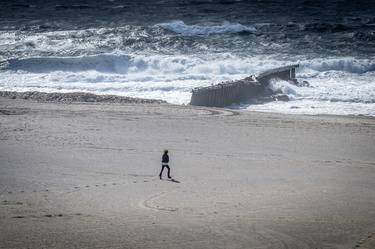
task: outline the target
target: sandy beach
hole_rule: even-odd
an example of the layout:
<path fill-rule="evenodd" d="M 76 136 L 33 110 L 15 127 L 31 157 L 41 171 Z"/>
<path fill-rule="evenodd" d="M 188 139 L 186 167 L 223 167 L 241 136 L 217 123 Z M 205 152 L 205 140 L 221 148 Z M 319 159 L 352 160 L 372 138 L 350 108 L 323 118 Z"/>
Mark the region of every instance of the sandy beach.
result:
<path fill-rule="evenodd" d="M 121 248 L 276 248 L 375 248 L 375 119 L 366 117 L 288 115 L 152 103 L 53 103 L 0 97 L 0 248 L 104 248 L 108 249 Z M 169 149 L 172 176 L 181 183 L 158 179 L 163 149 Z"/>

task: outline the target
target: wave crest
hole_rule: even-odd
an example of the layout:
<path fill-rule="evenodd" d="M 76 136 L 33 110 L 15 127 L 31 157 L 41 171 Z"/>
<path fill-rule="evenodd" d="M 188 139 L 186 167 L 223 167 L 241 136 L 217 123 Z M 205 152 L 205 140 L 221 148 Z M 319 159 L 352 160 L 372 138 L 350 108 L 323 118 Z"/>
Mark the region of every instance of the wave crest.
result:
<path fill-rule="evenodd" d="M 312 71 L 311 70 L 320 72 L 331 71 L 341 71 L 351 73 L 355 73 L 360 74 L 375 71 L 375 62 L 371 60 L 359 60 L 352 58 L 347 58 L 343 59 L 318 59 L 310 61 L 305 62 L 301 62 L 301 67 L 300 72 Z"/>
<path fill-rule="evenodd" d="M 94 71 L 102 73 L 137 75 L 143 78 L 147 76 L 154 77 L 158 75 L 165 76 L 165 81 L 169 77 L 176 75 L 191 77 L 198 77 L 202 79 L 213 79 L 217 76 L 228 75 L 246 75 L 252 72 L 253 69 L 251 64 L 235 57 L 228 56 L 224 56 L 217 60 L 213 59 L 209 60 L 197 57 L 192 57 L 180 55 L 179 56 L 149 55 L 137 55 L 131 56 L 127 55 L 107 54 L 101 54 L 99 55 L 92 55 L 73 57 L 35 57 L 15 59 L 0 62 L 0 70 L 19 71 L 35 73 L 47 73 L 56 71 L 69 72 L 75 72 Z"/>
<path fill-rule="evenodd" d="M 269 89 L 274 93 L 281 93 L 287 95 L 289 96 L 287 97 L 294 98 L 297 94 L 297 86 L 293 85 L 290 83 L 286 81 L 282 80 L 271 80 L 268 86 Z"/>
<path fill-rule="evenodd" d="M 0 64 L 0 68 L 4 70 L 11 70 L 16 71 L 18 70 L 36 73 L 45 73 L 53 71 L 64 71 L 77 72 L 82 71 L 93 70 L 101 72 L 122 73 L 127 73 L 129 61 L 130 57 L 126 55 L 109 55 L 103 54 L 101 55 L 84 56 L 74 57 L 36 57 L 17 59 L 12 59 L 5 61 Z"/>

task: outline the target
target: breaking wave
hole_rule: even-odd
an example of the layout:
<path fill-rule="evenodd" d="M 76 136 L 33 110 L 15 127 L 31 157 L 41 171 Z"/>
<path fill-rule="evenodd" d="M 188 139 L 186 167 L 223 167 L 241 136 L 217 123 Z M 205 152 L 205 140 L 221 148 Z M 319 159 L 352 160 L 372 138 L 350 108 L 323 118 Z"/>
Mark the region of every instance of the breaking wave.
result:
<path fill-rule="evenodd" d="M 66 71 L 75 72 L 93 70 L 101 72 L 122 73 L 126 73 L 128 68 L 128 64 L 130 57 L 126 55 L 104 55 L 83 56 L 73 57 L 37 57 L 17 59 L 12 59 L 2 62 L 0 66 L 1 69 L 17 71 L 19 70 L 24 71 L 36 73 L 45 73 L 53 71 Z"/>
<path fill-rule="evenodd" d="M 188 25 L 180 20 L 176 20 L 178 21 L 173 21 L 165 23 L 162 23 L 155 25 L 174 32 L 179 34 L 188 35 L 206 35 L 215 34 L 234 33 L 247 32 L 251 33 L 256 32 L 256 28 L 252 26 L 245 26 L 241 24 L 237 23 L 224 22 L 220 25 L 211 25 L 213 26 L 205 25 Z"/>
<path fill-rule="evenodd" d="M 300 64 L 302 72 L 306 70 L 312 70 L 320 72 L 331 71 L 341 71 L 350 73 L 354 73 L 361 74 L 375 71 L 375 61 L 371 60 L 362 59 L 362 60 L 351 58 L 345 58 L 341 59 L 317 59 L 309 61 L 305 61 Z"/>
<path fill-rule="evenodd" d="M 202 86 L 206 86 L 224 81 L 244 78 L 252 74 L 257 74 L 267 69 L 297 62 L 280 61 L 272 57 L 261 56 L 241 57 L 227 53 L 206 55 L 172 55 L 106 54 L 64 57 L 32 57 L 6 60 L 0 63 L 0 90 L 16 91 L 69 92 L 77 91 L 101 94 L 111 94 L 143 98 L 162 99 L 172 103 L 181 104 L 189 103 L 191 88 Z M 370 59 L 342 58 L 318 58 L 311 60 L 301 60 L 297 78 L 308 81 L 311 87 L 299 87 L 284 81 L 274 81 L 270 82 L 269 88 L 273 93 L 287 95 L 292 102 L 307 101 L 339 103 L 356 103 L 373 105 L 375 101 L 375 86 L 373 82 L 375 71 L 375 62 Z"/>
<path fill-rule="evenodd" d="M 321 79 L 312 78 L 310 82 L 312 86 L 310 87 L 305 87 L 297 86 L 286 81 L 280 80 L 272 80 L 269 82 L 268 89 L 274 94 L 280 94 L 287 95 L 289 100 L 302 100 L 325 101 L 331 102 L 352 103 L 372 104 L 375 103 L 375 85 L 367 81 L 368 77 L 356 77 L 355 83 L 347 79 L 347 82 L 341 82 L 343 78 L 333 79 L 330 77 Z"/>
<path fill-rule="evenodd" d="M 258 58 L 243 58 L 227 55 L 222 55 L 211 58 L 194 57 L 183 55 L 167 56 L 169 55 L 134 55 L 132 56 L 124 54 L 101 54 L 97 55 L 90 55 L 70 57 L 35 57 L 11 59 L 0 62 L 0 70 L 22 71 L 36 73 L 46 73 L 54 71 L 67 71 L 72 72 L 89 71 L 91 70 L 103 73 L 125 74 L 132 73 L 150 71 L 154 74 L 182 74 L 186 73 L 209 74 L 252 74 L 267 69 L 264 62 Z M 357 74 L 362 74 L 371 72 L 375 72 L 375 64 L 374 60 L 349 58 L 338 59 L 319 59 L 300 61 L 299 76 L 309 75 L 323 72 L 336 71 Z M 269 65 L 279 66 L 273 61 L 269 61 Z"/>
<path fill-rule="evenodd" d="M 297 94 L 297 86 L 290 83 L 286 81 L 280 80 L 271 80 L 269 83 L 268 88 L 274 93 L 281 93 L 286 95 L 291 99 L 293 99 Z"/>
<path fill-rule="evenodd" d="M 184 56 L 184 55 L 177 56 L 157 55 L 137 55 L 131 56 L 127 55 L 107 54 L 102 54 L 98 55 L 92 55 L 72 57 L 35 57 L 16 59 L 12 59 L 0 62 L 0 70 L 21 71 L 33 73 L 46 73 L 56 71 L 70 72 L 95 71 L 102 73 L 121 74 L 134 74 L 141 73 L 145 75 L 188 75 L 201 75 L 205 78 L 216 75 L 225 75 L 248 74 L 252 73 L 254 69 L 250 62 L 231 56 L 223 56 L 217 60 L 204 58 Z"/>

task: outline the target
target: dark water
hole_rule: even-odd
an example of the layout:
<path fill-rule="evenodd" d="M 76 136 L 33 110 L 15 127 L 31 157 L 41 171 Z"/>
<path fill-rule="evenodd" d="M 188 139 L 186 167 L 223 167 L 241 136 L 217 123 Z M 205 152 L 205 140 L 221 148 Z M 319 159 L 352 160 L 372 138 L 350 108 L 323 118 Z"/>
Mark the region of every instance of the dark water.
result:
<path fill-rule="evenodd" d="M 375 100 L 374 72 L 375 68 L 375 1 L 313 1 L 309 0 L 273 1 L 215 0 L 153 1 L 17 1 L 0 1 L 0 66 L 2 77 L 0 88 L 4 90 L 79 91 L 162 98 L 175 103 L 188 103 L 190 88 L 230 79 L 239 78 L 271 67 L 293 63 L 301 63 L 300 77 L 310 81 L 317 89 L 293 89 L 288 85 L 276 86 L 294 97 L 293 110 L 314 107 L 312 112 L 351 114 L 372 114 Z M 276 111 L 291 109 L 282 102 L 266 107 Z M 340 109 L 337 103 L 333 111 L 331 102 L 343 102 L 344 109 Z"/>
<path fill-rule="evenodd" d="M 287 50 L 276 52 L 293 53 L 310 53 L 318 53 L 358 55 L 364 53 L 374 53 L 375 37 L 375 1 L 362 0 L 324 1 L 301 0 L 279 1 L 281 0 L 265 1 L 223 0 L 190 0 L 174 1 L 170 0 L 154 1 L 123 1 L 119 0 L 103 1 L 15 1 L 1 1 L 0 20 L 0 28 L 4 30 L 43 31 L 84 29 L 93 28 L 114 28 L 132 24 L 138 28 L 129 28 L 129 38 L 124 41 L 123 47 L 134 46 L 138 48 L 153 46 L 157 49 L 181 49 L 185 46 L 198 50 L 201 43 L 223 50 L 230 50 L 273 53 L 272 48 L 268 51 L 258 51 L 251 42 L 259 43 L 263 41 L 281 43 L 291 43 Z M 259 31 L 255 34 L 241 33 L 235 36 L 227 37 L 225 45 L 219 41 L 223 38 L 216 39 L 201 37 L 197 39 L 184 39 L 178 38 L 165 40 L 161 30 L 146 29 L 151 25 L 172 20 L 181 20 L 188 24 L 219 24 L 225 21 L 247 25 L 255 25 Z M 137 39 L 132 36 L 133 32 L 146 32 L 150 39 Z M 178 44 L 168 44 L 172 42 Z"/>

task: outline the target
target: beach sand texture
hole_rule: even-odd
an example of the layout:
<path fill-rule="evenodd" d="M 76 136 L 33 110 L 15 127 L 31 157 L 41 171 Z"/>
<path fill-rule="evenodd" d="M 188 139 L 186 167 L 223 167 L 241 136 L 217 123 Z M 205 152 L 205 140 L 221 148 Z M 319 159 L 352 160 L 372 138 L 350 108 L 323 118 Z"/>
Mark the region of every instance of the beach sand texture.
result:
<path fill-rule="evenodd" d="M 370 248 L 374 248 L 375 216 L 375 119 L 363 117 L 285 115 L 165 104 L 135 104 L 41 103 L 25 100 L 0 98 L 0 248 L 226 248 Z M 157 179 L 163 149 L 169 149 L 172 174 L 180 183 Z"/>

